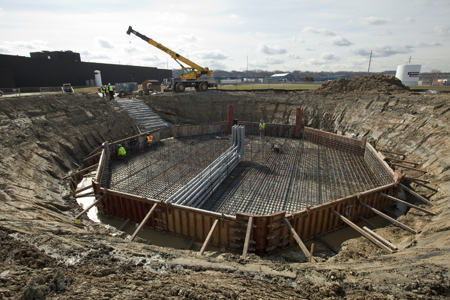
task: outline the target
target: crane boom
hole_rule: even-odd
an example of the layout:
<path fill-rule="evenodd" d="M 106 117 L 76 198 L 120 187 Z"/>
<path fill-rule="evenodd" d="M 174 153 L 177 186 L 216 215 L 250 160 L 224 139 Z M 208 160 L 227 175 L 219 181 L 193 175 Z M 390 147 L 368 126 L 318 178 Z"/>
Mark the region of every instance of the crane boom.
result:
<path fill-rule="evenodd" d="M 212 76 L 213 71 L 208 68 L 204 68 L 179 54 L 161 44 L 146 36 L 134 30 L 130 25 L 126 33 L 129 35 L 132 33 L 139 37 L 148 43 L 166 53 L 172 57 L 182 68 L 181 78 L 182 80 L 193 81 L 197 80 L 203 75 L 208 76 Z M 179 62 L 181 62 L 189 66 L 190 68 L 185 67 Z"/>

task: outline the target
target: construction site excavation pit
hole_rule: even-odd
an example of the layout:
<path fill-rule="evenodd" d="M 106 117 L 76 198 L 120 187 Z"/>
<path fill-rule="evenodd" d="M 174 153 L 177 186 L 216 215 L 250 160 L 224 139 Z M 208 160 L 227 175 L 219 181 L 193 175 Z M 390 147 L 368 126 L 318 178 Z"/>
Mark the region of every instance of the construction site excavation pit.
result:
<path fill-rule="evenodd" d="M 378 155 L 376 150 L 365 139 L 358 140 L 296 125 L 268 124 L 263 136 L 259 134 L 258 123 L 241 122 L 233 127 L 230 121 L 201 125 L 173 126 L 174 138 L 160 139 L 160 131 L 156 130 L 120 141 L 129 151 L 125 159 L 116 159 L 119 141 L 112 144 L 104 143 L 96 177 L 93 183 L 100 213 L 108 217 L 136 224 L 137 231 L 129 239 L 134 239 L 140 228 L 148 227 L 156 231 L 204 243 L 204 248 L 209 245 L 236 252 L 262 254 L 273 254 L 347 226 L 343 218 L 358 221 L 375 216 L 373 209 L 381 210 L 390 206 L 390 201 L 379 194 L 396 195 L 398 176 Z M 151 134 L 154 141 L 150 144 L 146 143 L 146 136 Z"/>

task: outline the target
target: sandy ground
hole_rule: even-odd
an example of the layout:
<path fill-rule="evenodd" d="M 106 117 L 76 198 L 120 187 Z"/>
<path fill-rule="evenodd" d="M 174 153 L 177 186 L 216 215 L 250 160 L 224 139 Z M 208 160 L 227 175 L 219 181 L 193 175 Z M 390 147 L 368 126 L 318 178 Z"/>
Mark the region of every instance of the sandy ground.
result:
<path fill-rule="evenodd" d="M 263 257 L 252 255 L 245 261 L 237 254 L 208 251 L 204 257 L 197 256 L 197 252 L 149 245 L 139 238 L 134 242 L 127 242 L 125 232 L 85 219 L 76 225 L 74 217 L 81 209 L 74 199 L 62 199 L 77 182 L 60 179 L 83 165 L 82 160 L 105 140 L 116 140 L 136 133 L 132 121 L 123 111 L 92 94 L 34 96 L 0 100 L 1 159 L 0 178 L 0 299 L 287 299 L 446 299 L 450 297 L 449 265 L 450 261 L 449 174 L 449 136 L 450 96 L 439 94 L 417 94 L 408 92 L 370 93 L 371 94 L 318 92 L 298 93 L 216 93 L 148 96 L 144 100 L 153 108 L 176 109 L 178 115 L 165 117 L 174 123 L 197 123 L 226 119 L 226 106 L 233 103 L 239 119 L 256 121 L 264 116 L 266 122 L 293 123 L 296 107 L 304 107 L 306 125 L 339 133 L 372 136 L 380 147 L 406 153 L 408 159 L 420 162 L 419 168 L 427 168 L 429 173 L 420 177 L 432 180 L 432 186 L 441 188 L 437 194 L 415 186 L 420 193 L 429 197 L 436 205 L 430 209 L 437 213 L 433 218 L 413 209 L 398 220 L 420 231 L 416 236 L 391 225 L 376 231 L 399 247 L 396 253 L 387 255 L 366 239 L 361 237 L 344 242 L 340 253 L 334 256 L 324 250 L 314 254 L 319 263 L 309 264 L 300 251 L 291 251 L 279 256 Z M 406 175 L 417 176 L 411 170 Z"/>

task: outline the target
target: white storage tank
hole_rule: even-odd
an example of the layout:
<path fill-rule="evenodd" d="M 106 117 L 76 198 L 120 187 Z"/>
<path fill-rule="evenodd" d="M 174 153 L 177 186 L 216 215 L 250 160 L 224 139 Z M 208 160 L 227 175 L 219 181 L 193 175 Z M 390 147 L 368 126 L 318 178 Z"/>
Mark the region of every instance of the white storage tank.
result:
<path fill-rule="evenodd" d="M 95 70 L 94 73 L 95 82 L 95 86 L 102 86 L 101 72 L 99 70 Z"/>
<path fill-rule="evenodd" d="M 396 77 L 401 80 L 404 85 L 412 86 L 416 86 L 418 85 L 419 77 L 421 69 L 421 65 L 418 65 L 406 64 L 404 65 L 398 65 L 396 73 Z"/>

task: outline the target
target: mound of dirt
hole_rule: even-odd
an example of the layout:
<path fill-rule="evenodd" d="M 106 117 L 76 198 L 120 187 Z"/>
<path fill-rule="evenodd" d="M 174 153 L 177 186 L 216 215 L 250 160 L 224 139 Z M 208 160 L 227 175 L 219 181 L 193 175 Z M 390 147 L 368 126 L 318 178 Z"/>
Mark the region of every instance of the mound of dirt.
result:
<path fill-rule="evenodd" d="M 326 82 L 316 90 L 320 92 L 339 93 L 346 93 L 350 92 L 367 93 L 371 94 L 374 93 L 401 93 L 409 91 L 409 87 L 405 86 L 399 79 L 394 76 L 376 75 L 367 75 L 369 76 L 354 77 L 349 79 L 343 78 L 337 80 Z"/>

